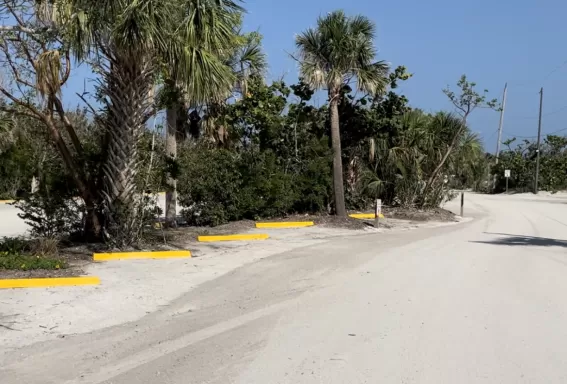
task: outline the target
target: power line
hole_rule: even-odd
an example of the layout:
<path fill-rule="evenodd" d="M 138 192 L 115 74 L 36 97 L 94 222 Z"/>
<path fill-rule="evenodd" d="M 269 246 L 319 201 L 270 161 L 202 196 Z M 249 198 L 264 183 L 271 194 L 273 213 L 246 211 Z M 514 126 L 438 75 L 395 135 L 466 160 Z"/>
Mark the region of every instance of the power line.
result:
<path fill-rule="evenodd" d="M 562 107 L 547 113 L 542 115 L 542 117 L 549 116 L 558 113 L 562 111 L 567 110 L 567 105 Z M 538 116 L 529 116 L 531 117 L 525 116 L 514 116 L 511 118 L 522 119 L 530 120 L 533 119 L 538 119 Z"/>
<path fill-rule="evenodd" d="M 490 141 L 496 134 L 497 132 L 498 134 L 498 127 L 487 139 L 486 137 L 486 141 Z"/>
<path fill-rule="evenodd" d="M 550 77 L 561 69 L 567 66 L 567 61 L 566 59 L 563 63 L 553 69 L 544 76 L 543 81 L 543 82 L 547 81 Z M 536 83 L 536 80 L 532 80 L 534 81 L 524 82 L 517 84 L 516 85 L 514 81 L 510 82 L 509 81 L 511 87 L 516 88 L 521 88 L 533 86 L 535 87 L 534 83 Z M 537 93 L 539 94 L 539 89 Z"/>
<path fill-rule="evenodd" d="M 523 139 L 530 139 L 537 138 L 537 134 L 536 136 L 526 136 L 518 135 L 511 133 L 503 132 L 503 134 L 507 136 L 512 137 Z M 547 135 L 551 135 L 562 132 L 567 131 L 567 128 L 565 128 L 552 132 L 546 133 L 542 133 L 542 135 L 549 136 Z"/>
<path fill-rule="evenodd" d="M 567 65 L 567 60 L 566 60 L 559 66 L 553 70 L 551 71 L 545 76 L 543 81 L 545 81 L 553 74 L 561 69 Z"/>

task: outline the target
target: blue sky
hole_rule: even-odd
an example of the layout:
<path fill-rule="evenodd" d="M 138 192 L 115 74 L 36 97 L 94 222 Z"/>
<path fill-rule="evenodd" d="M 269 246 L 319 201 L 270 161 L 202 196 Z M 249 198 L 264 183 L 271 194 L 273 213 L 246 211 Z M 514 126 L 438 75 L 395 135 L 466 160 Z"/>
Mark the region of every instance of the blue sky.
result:
<path fill-rule="evenodd" d="M 488 89 L 491 96 L 501 99 L 504 83 L 508 82 L 509 86 L 504 125 L 504 140 L 512 135 L 529 137 L 537 134 L 537 118 L 539 102 L 538 89 L 544 86 L 544 104 L 543 133 L 567 129 L 567 50 L 563 39 L 567 36 L 567 24 L 564 20 L 567 9 L 567 2 L 556 0 L 543 0 L 537 6 L 535 0 L 497 1 L 477 0 L 473 2 L 449 0 L 415 0 L 380 2 L 375 0 L 290 0 L 282 1 L 248 0 L 244 3 L 248 13 L 245 19 L 245 30 L 258 30 L 264 35 L 264 46 L 270 63 L 269 78 L 274 79 L 284 76 L 288 83 L 297 80 L 297 66 L 287 53 L 294 51 L 294 35 L 315 24 L 317 16 L 340 8 L 349 14 L 364 14 L 376 23 L 378 32 L 376 42 L 379 53 L 378 59 L 389 61 L 393 66 L 405 65 L 414 77 L 400 86 L 398 90 L 408 96 L 411 104 L 427 111 L 452 110 L 442 90 L 445 86 L 455 84 L 461 74 L 465 74 L 482 89 Z M 481 133 L 488 151 L 494 151 L 499 117 L 497 112 L 479 109 L 469 120 L 472 130 Z M 80 71 L 73 79 L 72 88 L 82 89 L 84 72 Z M 74 100 L 66 96 L 67 105 Z M 316 102 L 325 103 L 324 96 Z"/>

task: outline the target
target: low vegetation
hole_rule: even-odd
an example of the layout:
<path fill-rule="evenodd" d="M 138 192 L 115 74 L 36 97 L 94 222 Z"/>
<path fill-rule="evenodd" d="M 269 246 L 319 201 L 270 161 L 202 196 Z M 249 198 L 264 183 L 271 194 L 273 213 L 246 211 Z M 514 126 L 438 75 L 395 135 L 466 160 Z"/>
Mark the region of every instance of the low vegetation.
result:
<path fill-rule="evenodd" d="M 0 270 L 18 270 L 22 271 L 39 270 L 56 270 L 68 268 L 67 262 L 57 257 L 57 240 L 53 239 L 33 239 L 33 240 L 15 237 L 5 237 L 0 239 Z"/>

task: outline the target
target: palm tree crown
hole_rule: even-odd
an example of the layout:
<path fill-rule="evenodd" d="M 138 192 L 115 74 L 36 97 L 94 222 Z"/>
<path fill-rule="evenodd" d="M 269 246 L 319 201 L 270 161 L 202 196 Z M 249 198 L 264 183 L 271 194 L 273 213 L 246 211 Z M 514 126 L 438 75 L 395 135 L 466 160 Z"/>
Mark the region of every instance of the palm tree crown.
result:
<path fill-rule="evenodd" d="M 296 45 L 299 51 L 300 71 L 306 82 L 316 89 L 326 88 L 329 92 L 333 94 L 339 91 L 342 85 L 356 79 L 358 88 L 371 94 L 383 92 L 388 84 L 388 65 L 383 61 L 374 61 L 377 51 L 373 44 L 376 29 L 374 23 L 366 17 L 361 15 L 348 18 L 343 11 L 336 11 L 324 16 L 319 17 L 316 28 L 311 28 L 296 37 Z"/>

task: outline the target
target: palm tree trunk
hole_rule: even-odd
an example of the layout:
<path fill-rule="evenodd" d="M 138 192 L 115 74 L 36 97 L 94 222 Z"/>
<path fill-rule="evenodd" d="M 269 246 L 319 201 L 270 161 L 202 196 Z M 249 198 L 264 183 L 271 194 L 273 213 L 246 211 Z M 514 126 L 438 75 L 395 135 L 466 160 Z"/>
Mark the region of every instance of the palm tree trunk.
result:
<path fill-rule="evenodd" d="M 331 134 L 333 154 L 333 183 L 335 199 L 335 207 L 336 215 L 342 217 L 346 217 L 346 213 L 343 178 L 342 156 L 340 136 L 339 122 L 338 101 L 336 95 L 331 95 L 330 102 L 330 114 Z"/>
<path fill-rule="evenodd" d="M 166 137 L 166 152 L 168 157 L 174 161 L 177 157 L 177 131 L 178 107 L 177 103 L 172 103 L 166 110 L 166 120 L 167 124 Z M 171 173 L 168 177 L 166 182 L 167 186 L 166 193 L 165 215 L 167 227 L 176 227 L 177 205 L 177 187 L 176 180 Z"/>
<path fill-rule="evenodd" d="M 145 126 L 145 116 L 150 106 L 149 90 L 152 85 L 153 77 L 153 64 L 137 52 L 114 52 L 107 57 L 111 64 L 110 71 L 105 74 L 105 90 L 108 96 L 108 116 L 106 120 L 108 139 L 107 156 L 103 167 L 104 177 L 103 195 L 106 211 L 107 227 L 117 246 L 125 246 L 136 242 L 142 227 L 142 209 L 140 205 L 136 178 L 139 168 L 138 145 Z"/>

